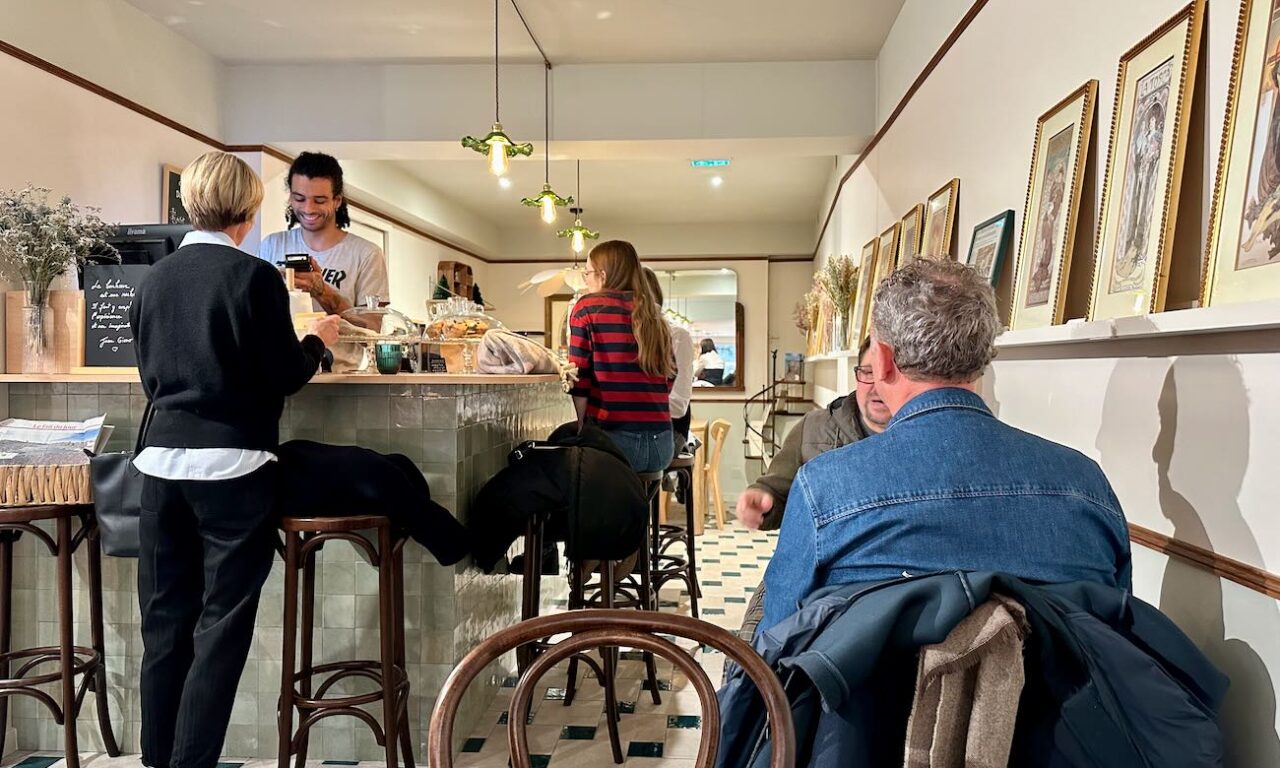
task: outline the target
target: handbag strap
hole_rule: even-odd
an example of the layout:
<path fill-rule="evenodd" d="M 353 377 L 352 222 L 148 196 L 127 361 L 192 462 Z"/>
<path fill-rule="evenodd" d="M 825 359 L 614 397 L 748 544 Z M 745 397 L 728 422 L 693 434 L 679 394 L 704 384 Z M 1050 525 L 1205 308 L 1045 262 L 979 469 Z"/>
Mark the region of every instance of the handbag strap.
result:
<path fill-rule="evenodd" d="M 154 410 L 151 401 L 148 399 L 140 422 L 137 436 L 135 441 L 134 452 L 135 456 L 142 452 L 145 441 L 145 437 L 149 429 Z"/>

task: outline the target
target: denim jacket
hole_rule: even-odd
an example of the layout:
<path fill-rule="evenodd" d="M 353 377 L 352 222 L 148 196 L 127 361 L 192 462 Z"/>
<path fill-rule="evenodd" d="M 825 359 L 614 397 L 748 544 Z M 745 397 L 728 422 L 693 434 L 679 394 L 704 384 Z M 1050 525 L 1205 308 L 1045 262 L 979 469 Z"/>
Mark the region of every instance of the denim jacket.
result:
<path fill-rule="evenodd" d="M 1128 530 L 1121 507 L 1099 465 L 1078 452 L 999 422 L 975 393 L 955 387 L 924 392 L 903 405 L 884 432 L 819 456 L 801 468 L 788 499 L 777 548 L 766 572 L 765 618 L 756 632 L 764 631 L 795 611 L 803 598 L 825 585 L 880 581 L 947 570 L 999 571 L 1033 582 L 1089 581 L 1124 589 L 1132 587 Z"/>

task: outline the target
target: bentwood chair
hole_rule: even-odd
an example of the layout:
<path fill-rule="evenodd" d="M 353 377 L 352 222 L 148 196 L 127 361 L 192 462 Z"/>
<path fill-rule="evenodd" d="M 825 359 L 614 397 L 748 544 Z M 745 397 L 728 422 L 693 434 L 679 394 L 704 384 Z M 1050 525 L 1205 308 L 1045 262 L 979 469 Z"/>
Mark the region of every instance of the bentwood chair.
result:
<path fill-rule="evenodd" d="M 792 768 L 796 760 L 795 736 L 790 707 L 781 683 L 771 669 L 749 645 L 725 629 L 690 617 L 646 611 L 586 609 L 525 620 L 486 639 L 467 655 L 445 681 L 432 716 L 428 738 L 428 755 L 431 768 L 452 768 L 454 727 L 458 708 L 471 681 L 513 648 L 567 632 L 569 637 L 551 645 L 522 674 L 512 695 L 507 725 L 512 768 L 531 768 L 526 721 L 539 679 L 561 661 L 595 648 L 633 647 L 663 656 L 686 675 L 698 694 L 701 706 L 702 732 L 695 766 L 707 768 L 713 764 L 719 745 L 720 713 L 714 685 L 692 655 L 661 635 L 695 641 L 725 653 L 726 658 L 740 664 L 761 693 L 769 719 L 771 767 Z"/>

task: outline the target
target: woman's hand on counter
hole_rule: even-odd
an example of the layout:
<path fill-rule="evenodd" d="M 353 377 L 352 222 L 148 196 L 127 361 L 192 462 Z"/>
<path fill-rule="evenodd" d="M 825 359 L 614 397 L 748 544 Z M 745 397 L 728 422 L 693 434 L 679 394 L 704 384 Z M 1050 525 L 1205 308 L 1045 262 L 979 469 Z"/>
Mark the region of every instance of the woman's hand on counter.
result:
<path fill-rule="evenodd" d="M 336 343 L 338 339 L 338 322 L 339 318 L 335 315 L 329 315 L 312 321 L 309 328 L 309 333 L 318 337 L 328 347 L 333 347 Z"/>

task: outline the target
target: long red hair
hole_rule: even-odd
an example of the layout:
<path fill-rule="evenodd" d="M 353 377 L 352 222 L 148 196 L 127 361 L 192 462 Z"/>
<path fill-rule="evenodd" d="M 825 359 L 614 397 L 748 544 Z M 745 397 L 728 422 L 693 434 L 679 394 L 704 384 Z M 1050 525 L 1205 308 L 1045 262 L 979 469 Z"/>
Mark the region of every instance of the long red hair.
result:
<path fill-rule="evenodd" d="M 593 268 L 605 274 L 604 286 L 606 290 L 631 292 L 633 298 L 632 325 L 638 348 L 638 364 L 642 371 L 652 376 L 670 377 L 675 375 L 674 355 L 670 330 L 662 315 L 657 301 L 645 279 L 637 252 L 631 242 L 612 240 L 595 245 L 587 257 Z"/>

